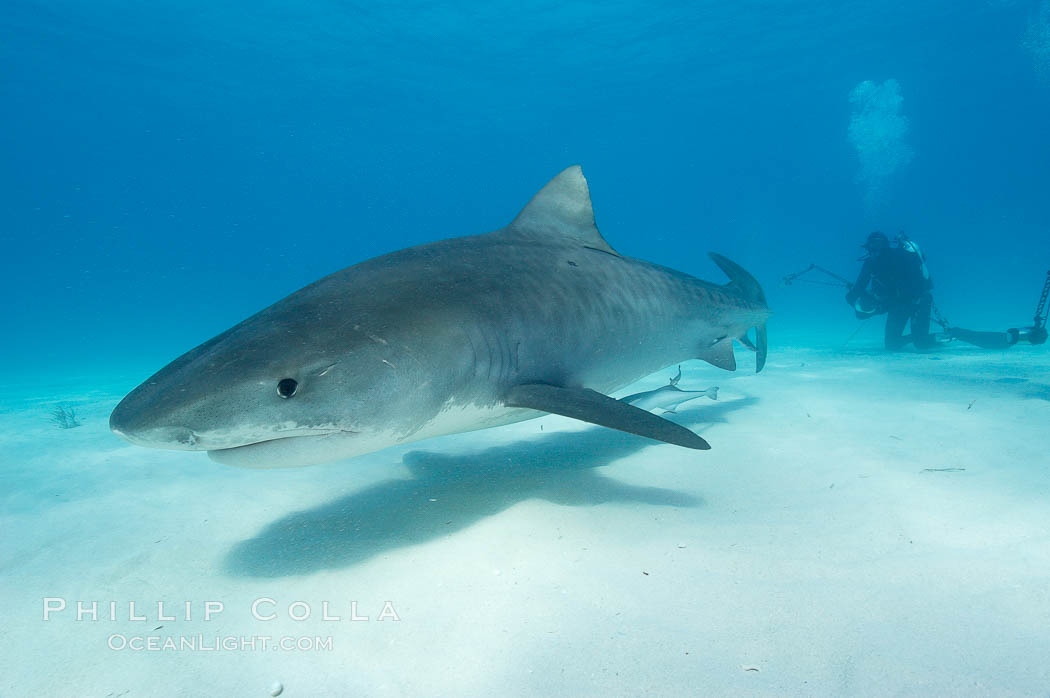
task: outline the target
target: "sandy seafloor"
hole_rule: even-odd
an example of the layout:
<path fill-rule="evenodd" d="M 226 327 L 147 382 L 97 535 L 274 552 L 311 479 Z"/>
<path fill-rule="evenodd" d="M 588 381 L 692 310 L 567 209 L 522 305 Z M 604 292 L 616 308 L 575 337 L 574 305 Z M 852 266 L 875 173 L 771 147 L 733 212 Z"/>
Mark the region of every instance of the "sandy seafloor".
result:
<path fill-rule="evenodd" d="M 295 470 L 253 471 L 219 466 L 200 453 L 153 451 L 124 444 L 107 430 L 108 413 L 135 379 L 42 387 L 3 399 L 2 448 L 0 696 L 266 696 L 279 680 L 286 696 L 733 695 L 1046 695 L 1050 687 L 1050 350 L 1020 346 L 1002 354 L 955 346 L 931 355 L 886 355 L 869 342 L 847 350 L 774 347 L 766 371 L 756 377 L 746 350 L 734 375 L 695 361 L 684 364 L 683 388 L 721 387 L 720 400 L 691 403 L 675 418 L 706 436 L 712 451 L 691 451 L 554 417 L 399 447 L 344 462 Z M 136 651 L 108 649 L 111 636 L 195 638 L 212 647 L 222 636 L 332 637 L 331 650 Z M 85 425 L 65 432 L 47 423 L 47 411 L 57 402 L 76 406 Z M 274 598 L 278 620 L 256 621 L 249 607 L 256 598 Z M 74 619 L 77 601 L 100 600 L 99 621 Z M 43 621 L 43 598 L 67 598 L 70 607 Z M 311 607 L 309 620 L 290 621 L 287 607 L 298 600 Z M 225 609 L 209 622 L 200 619 L 207 601 L 221 601 Z M 653 388 L 667 382 L 670 370 L 634 387 Z M 401 620 L 376 618 L 388 600 Z M 157 620 L 157 600 L 179 617 Z M 129 621 L 129 600 L 149 620 Z M 370 620 L 350 621 L 350 601 Z M 340 621 L 320 620 L 323 601 Z M 109 601 L 117 601 L 118 621 L 108 621 Z"/>

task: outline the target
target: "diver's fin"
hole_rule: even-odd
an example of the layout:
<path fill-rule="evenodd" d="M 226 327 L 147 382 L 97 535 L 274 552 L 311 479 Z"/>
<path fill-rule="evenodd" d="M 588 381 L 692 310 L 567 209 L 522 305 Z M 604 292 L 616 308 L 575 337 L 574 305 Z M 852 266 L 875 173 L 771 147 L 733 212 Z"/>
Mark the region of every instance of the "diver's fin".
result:
<path fill-rule="evenodd" d="M 952 327 L 947 329 L 949 336 L 985 349 L 1006 349 L 1014 345 L 1008 333 L 1002 332 L 974 331 L 956 327 Z"/>
<path fill-rule="evenodd" d="M 699 354 L 698 358 L 720 368 L 731 371 L 735 371 L 736 367 L 735 356 L 733 350 L 732 342 L 727 339 L 722 339 Z"/>
<path fill-rule="evenodd" d="M 763 290 L 757 280 L 749 273 L 741 267 L 724 256 L 712 252 L 708 255 L 731 280 L 725 287 L 732 290 L 745 299 L 763 308 L 767 307 Z M 766 362 L 768 339 L 764 320 L 756 326 L 756 339 L 754 348 L 756 352 L 756 373 L 761 371 Z"/>
<path fill-rule="evenodd" d="M 557 175 L 538 192 L 512 222 L 499 233 L 509 235 L 516 235 L 538 240 L 576 241 L 582 246 L 619 256 L 617 252 L 604 240 L 596 226 L 588 185 L 579 165 L 574 165 Z"/>
<path fill-rule="evenodd" d="M 515 386 L 508 391 L 505 400 L 506 406 L 528 408 L 561 415 L 602 426 L 693 449 L 706 450 L 711 447 L 705 440 L 688 429 L 647 411 L 589 389 L 579 388 L 567 388 L 545 384 L 524 384 Z"/>

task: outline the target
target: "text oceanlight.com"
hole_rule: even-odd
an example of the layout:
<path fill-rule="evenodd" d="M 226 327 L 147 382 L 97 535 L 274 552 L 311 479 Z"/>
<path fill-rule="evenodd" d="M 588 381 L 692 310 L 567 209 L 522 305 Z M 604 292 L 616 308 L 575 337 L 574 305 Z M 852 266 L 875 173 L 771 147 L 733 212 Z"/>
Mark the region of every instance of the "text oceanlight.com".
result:
<path fill-rule="evenodd" d="M 251 652 L 284 651 L 332 651 L 333 641 L 331 636 L 284 636 L 278 637 L 258 635 L 250 636 L 207 636 L 202 634 L 177 636 L 139 635 L 128 635 L 117 633 L 109 636 L 107 643 L 109 649 L 117 651 L 202 651 Z"/>

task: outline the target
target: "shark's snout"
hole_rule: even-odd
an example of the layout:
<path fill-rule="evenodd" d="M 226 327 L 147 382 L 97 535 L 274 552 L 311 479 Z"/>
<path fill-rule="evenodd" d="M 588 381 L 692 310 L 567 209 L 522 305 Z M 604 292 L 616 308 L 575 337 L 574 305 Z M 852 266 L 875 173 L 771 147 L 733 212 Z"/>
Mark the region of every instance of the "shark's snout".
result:
<path fill-rule="evenodd" d="M 199 437 L 188 428 L 175 426 L 133 430 L 124 429 L 114 425 L 111 417 L 111 430 L 119 436 L 136 445 L 148 447 L 187 450 L 207 450 L 199 445 Z"/>
<path fill-rule="evenodd" d="M 110 416 L 109 425 L 111 430 L 120 437 L 136 445 L 150 447 L 186 450 L 202 450 L 199 437 L 194 431 L 187 427 L 167 424 L 159 424 L 150 416 L 149 412 L 138 408 L 135 403 L 134 392 L 118 404 Z"/>
<path fill-rule="evenodd" d="M 235 411 L 225 402 L 173 399 L 171 395 L 182 396 L 186 391 L 152 379 L 138 387 L 120 402 L 112 412 L 109 421 L 110 429 L 124 440 L 139 446 L 164 449 L 202 451 L 244 450 L 248 447 L 268 443 L 266 451 L 288 451 L 287 443 L 275 446 L 269 442 L 307 442 L 314 438 L 335 435 L 350 436 L 353 432 L 338 424 L 301 423 L 293 418 L 278 421 L 268 415 L 253 421 L 250 410 Z"/>

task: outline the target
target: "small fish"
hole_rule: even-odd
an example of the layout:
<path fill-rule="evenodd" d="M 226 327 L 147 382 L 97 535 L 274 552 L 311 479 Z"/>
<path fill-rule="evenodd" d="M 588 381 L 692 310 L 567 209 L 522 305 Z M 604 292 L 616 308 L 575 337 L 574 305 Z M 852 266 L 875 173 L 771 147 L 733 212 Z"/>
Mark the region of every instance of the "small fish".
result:
<path fill-rule="evenodd" d="M 946 468 L 927 468 L 920 471 L 921 472 L 958 472 L 965 471 L 965 468 L 953 467 Z"/>
<path fill-rule="evenodd" d="M 695 391 L 682 390 L 676 386 L 681 378 L 681 370 L 679 366 L 677 375 L 669 380 L 669 384 L 654 390 L 633 394 L 620 399 L 621 401 L 649 411 L 661 409 L 668 413 L 675 413 L 677 407 L 686 402 L 703 397 L 707 397 L 713 400 L 717 400 L 718 386 L 712 387 L 705 390 Z"/>

